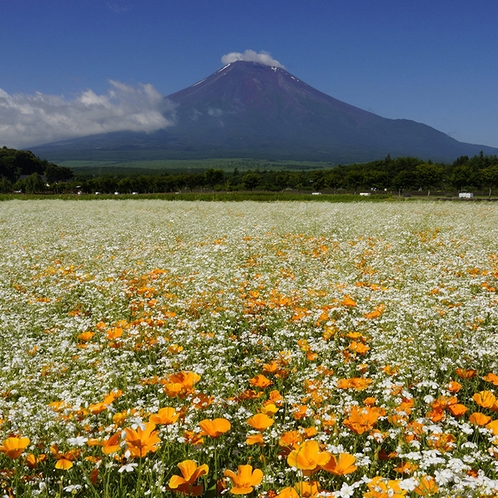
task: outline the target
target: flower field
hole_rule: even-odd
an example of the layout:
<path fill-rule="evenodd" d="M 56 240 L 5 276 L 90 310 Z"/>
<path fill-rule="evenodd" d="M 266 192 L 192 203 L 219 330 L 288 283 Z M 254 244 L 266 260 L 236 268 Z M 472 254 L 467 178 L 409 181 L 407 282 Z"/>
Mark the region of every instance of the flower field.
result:
<path fill-rule="evenodd" d="M 4 201 L 0 206 L 0 496 L 138 497 L 244 495 L 263 497 L 498 497 L 498 206 L 486 203 L 445 203 L 415 202 L 367 204 L 289 203 L 213 203 L 143 200 L 45 201 Z"/>

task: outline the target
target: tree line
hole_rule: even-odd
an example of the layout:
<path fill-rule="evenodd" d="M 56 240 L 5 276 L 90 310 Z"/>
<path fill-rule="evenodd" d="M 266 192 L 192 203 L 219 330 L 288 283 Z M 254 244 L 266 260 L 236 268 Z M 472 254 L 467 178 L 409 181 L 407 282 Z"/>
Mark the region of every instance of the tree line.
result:
<path fill-rule="evenodd" d="M 62 182 L 67 182 L 74 178 L 74 174 L 72 170 L 68 168 L 59 166 L 46 160 L 41 160 L 29 151 L 12 149 L 4 146 L 0 150 L 0 192 L 7 193 L 16 190 L 28 193 L 34 193 L 43 192 L 52 185 Z"/>
<path fill-rule="evenodd" d="M 119 174 L 108 174 L 93 176 L 75 175 L 72 170 L 38 159 L 30 151 L 17 151 L 4 147 L 0 152 L 0 192 L 20 191 L 30 193 L 46 192 L 121 193 L 162 193 L 186 191 L 248 191 L 259 190 L 279 192 L 287 190 L 302 191 L 357 192 L 362 190 L 375 191 L 387 191 L 399 193 L 420 190 L 429 194 L 435 190 L 448 192 L 475 191 L 486 192 L 489 196 L 498 186 L 498 156 L 480 154 L 472 157 L 462 156 L 450 164 L 427 161 L 412 157 L 387 158 L 366 163 L 336 166 L 329 168 L 297 170 L 275 170 L 225 171 L 220 168 L 211 168 L 193 173 L 177 172 L 146 174 L 127 174 L 125 169 Z"/>

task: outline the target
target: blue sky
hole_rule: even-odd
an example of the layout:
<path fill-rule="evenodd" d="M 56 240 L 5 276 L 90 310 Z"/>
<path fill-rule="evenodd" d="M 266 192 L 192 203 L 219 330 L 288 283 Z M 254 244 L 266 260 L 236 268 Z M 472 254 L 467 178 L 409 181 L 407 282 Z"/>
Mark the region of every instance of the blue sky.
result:
<path fill-rule="evenodd" d="M 220 68 L 224 54 L 249 50 L 268 53 L 294 75 L 321 91 L 338 99 L 388 118 L 406 118 L 427 124 L 461 141 L 498 147 L 498 1 L 491 0 L 106 0 L 0 0 L 0 146 L 25 147 L 60 138 L 116 129 L 153 129 L 171 124 L 159 115 L 162 97 L 191 85 Z"/>

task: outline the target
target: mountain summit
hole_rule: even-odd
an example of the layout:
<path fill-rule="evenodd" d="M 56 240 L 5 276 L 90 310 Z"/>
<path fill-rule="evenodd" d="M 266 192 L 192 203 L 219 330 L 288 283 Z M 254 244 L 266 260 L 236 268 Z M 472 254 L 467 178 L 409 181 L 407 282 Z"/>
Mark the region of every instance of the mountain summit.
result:
<path fill-rule="evenodd" d="M 229 157 L 245 157 L 275 159 L 320 160 L 336 163 L 364 162 L 390 156 L 411 156 L 438 161 L 451 161 L 462 155 L 472 156 L 482 151 L 488 154 L 498 154 L 498 149 L 459 142 L 429 126 L 404 119 L 387 119 L 340 101 L 315 89 L 280 67 L 245 61 L 237 61 L 226 65 L 211 75 L 189 87 L 168 96 L 175 109 L 175 125 L 152 133 L 118 132 L 80 138 L 33 148 L 36 153 L 54 160 L 73 159 L 123 159 L 125 152 L 128 159 L 146 159 Z"/>

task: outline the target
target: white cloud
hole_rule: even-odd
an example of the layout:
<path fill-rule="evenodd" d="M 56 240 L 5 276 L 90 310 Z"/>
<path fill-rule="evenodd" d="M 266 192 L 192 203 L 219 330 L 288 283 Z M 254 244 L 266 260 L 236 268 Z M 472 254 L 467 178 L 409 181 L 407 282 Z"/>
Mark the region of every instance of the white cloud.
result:
<path fill-rule="evenodd" d="M 252 50 L 246 50 L 244 53 L 234 52 L 222 56 L 221 60 L 223 64 L 232 63 L 238 61 L 244 61 L 255 62 L 266 65 L 271 66 L 278 67 L 284 69 L 286 68 L 278 61 L 272 58 L 270 54 L 263 51 L 258 53 Z"/>
<path fill-rule="evenodd" d="M 37 92 L 33 95 L 15 94 L 11 95 L 0 89 L 0 146 L 18 147 L 27 147 L 74 137 L 125 130 L 149 132 L 174 125 L 174 105 L 168 101 L 150 84 L 142 84 L 135 87 L 109 80 L 110 87 L 107 93 L 99 95 L 89 89 L 69 100 L 61 96 L 50 95 Z"/>

